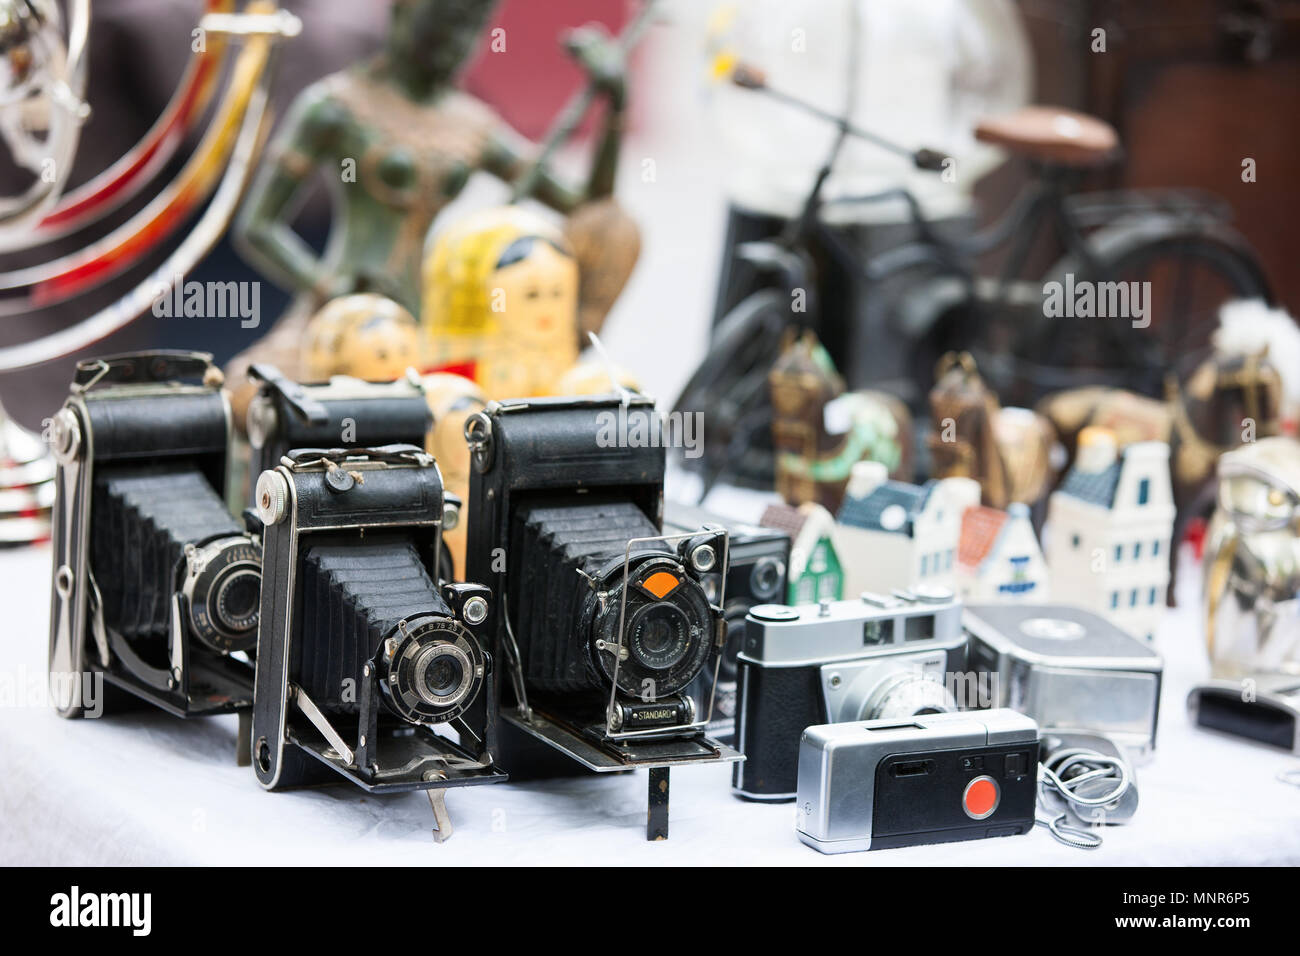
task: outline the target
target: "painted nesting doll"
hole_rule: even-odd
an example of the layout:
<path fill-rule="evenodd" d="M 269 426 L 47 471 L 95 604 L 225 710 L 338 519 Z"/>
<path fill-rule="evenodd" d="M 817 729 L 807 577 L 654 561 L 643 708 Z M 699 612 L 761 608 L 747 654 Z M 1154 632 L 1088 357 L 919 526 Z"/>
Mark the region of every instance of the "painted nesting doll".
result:
<path fill-rule="evenodd" d="M 303 344 L 303 372 L 306 382 L 322 382 L 336 375 L 345 375 L 368 381 L 392 381 L 404 375 L 407 368 L 420 368 L 420 337 L 415 317 L 395 301 L 375 294 L 356 294 L 332 299 L 310 319 L 305 332 Z"/>
<path fill-rule="evenodd" d="M 460 375 L 446 372 L 426 375 L 421 378 L 426 397 L 433 416 L 433 425 L 426 439 L 426 449 L 438 462 L 446 490 L 460 496 L 464 505 L 469 505 L 470 453 L 464 434 L 466 420 L 484 409 L 487 400 L 481 388 L 474 382 Z M 444 530 L 443 539 L 452 555 L 456 580 L 464 580 L 467 533 L 467 521 L 463 516 L 456 528 Z"/>
<path fill-rule="evenodd" d="M 561 378 L 577 362 L 579 267 L 560 230 L 530 211 L 516 207 L 501 207 L 483 211 L 457 223 L 436 239 L 425 261 L 423 280 L 423 322 L 429 366 L 457 372 L 473 379 L 491 400 L 553 395 Z"/>
<path fill-rule="evenodd" d="M 629 371 L 619 366 L 610 367 L 604 362 L 597 359 L 589 359 L 578 363 L 565 373 L 556 384 L 554 394 L 565 396 L 583 396 L 608 394 L 623 389 L 633 392 L 639 392 L 643 389 L 640 380 Z"/>

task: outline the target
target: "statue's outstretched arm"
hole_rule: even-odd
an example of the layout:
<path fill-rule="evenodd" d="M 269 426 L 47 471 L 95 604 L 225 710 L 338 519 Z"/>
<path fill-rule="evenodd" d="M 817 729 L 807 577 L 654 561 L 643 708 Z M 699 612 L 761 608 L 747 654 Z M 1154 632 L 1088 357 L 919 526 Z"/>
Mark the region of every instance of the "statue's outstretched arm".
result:
<path fill-rule="evenodd" d="M 337 280 L 308 244 L 294 231 L 290 223 L 299 195 L 315 171 L 328 156 L 341 154 L 338 145 L 348 118 L 341 107 L 308 90 L 299 98 L 265 161 L 265 166 L 252 184 L 234 228 L 234 237 L 246 259 L 273 281 L 296 291 L 316 290 L 322 298 L 327 298 Z"/>
<path fill-rule="evenodd" d="M 623 133 L 626 100 L 625 63 L 621 58 L 605 56 L 583 64 L 589 75 L 589 96 L 603 98 L 605 102 L 601 132 L 593 155 L 591 170 L 585 188 L 579 189 L 557 178 L 545 162 L 549 152 L 571 135 L 586 108 L 582 99 L 571 105 L 573 116 L 563 115 L 551 135 L 555 141 L 543 148 L 541 168 L 533 169 L 536 160 L 530 158 L 517 137 L 502 134 L 494 139 L 485 158 L 485 169 L 507 182 L 513 182 L 526 175 L 532 176 L 526 194 L 560 212 L 569 213 L 582 203 L 608 197 L 613 193 Z"/>

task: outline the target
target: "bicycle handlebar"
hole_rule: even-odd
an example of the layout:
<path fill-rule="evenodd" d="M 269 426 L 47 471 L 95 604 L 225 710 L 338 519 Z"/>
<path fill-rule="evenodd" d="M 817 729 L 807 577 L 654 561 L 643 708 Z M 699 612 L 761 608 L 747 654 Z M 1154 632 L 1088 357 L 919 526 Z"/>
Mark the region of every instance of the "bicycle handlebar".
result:
<path fill-rule="evenodd" d="M 764 93 L 779 101 L 832 124 L 840 131 L 907 159 L 918 169 L 931 172 L 943 172 L 949 159 L 947 153 L 929 148 L 910 149 L 875 133 L 852 124 L 847 118 L 835 115 L 802 99 L 769 86 L 764 71 L 751 65 L 740 63 L 733 68 L 730 75 L 731 83 L 743 89 Z"/>

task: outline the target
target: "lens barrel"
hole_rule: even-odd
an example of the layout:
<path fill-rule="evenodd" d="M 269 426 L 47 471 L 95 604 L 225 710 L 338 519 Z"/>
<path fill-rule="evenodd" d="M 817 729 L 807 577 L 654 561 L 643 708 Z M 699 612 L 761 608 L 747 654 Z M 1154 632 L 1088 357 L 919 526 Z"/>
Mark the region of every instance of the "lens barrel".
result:
<path fill-rule="evenodd" d="M 107 464 L 96 474 L 90 561 L 102 596 L 104 623 L 129 641 L 158 645 L 170 633 L 173 598 L 179 589 L 187 601 L 188 615 L 182 623 L 206 646 L 221 653 L 251 650 L 255 646 L 259 605 L 261 554 L 201 470 L 187 463 L 172 462 L 150 465 Z"/>
<path fill-rule="evenodd" d="M 620 691 L 638 699 L 655 699 L 681 692 L 705 664 L 714 638 L 716 616 L 695 572 L 688 570 L 685 558 L 661 540 L 658 526 L 632 501 L 569 496 L 526 503 L 515 512 L 508 549 L 509 614 L 525 680 L 530 689 L 544 693 L 607 693 L 615 679 Z"/>
<path fill-rule="evenodd" d="M 203 546 L 188 548 L 186 554 L 186 575 L 183 591 L 188 606 L 189 624 L 192 633 L 207 645 L 220 652 L 247 651 L 255 648 L 260 607 L 261 551 L 244 535 L 220 539 Z"/>
<path fill-rule="evenodd" d="M 399 716 L 413 723 L 443 723 L 458 717 L 473 703 L 483 684 L 486 671 L 483 655 L 475 638 L 453 619 L 433 616 L 399 624 L 394 634 L 387 639 L 376 662 L 380 685 L 385 702 Z"/>

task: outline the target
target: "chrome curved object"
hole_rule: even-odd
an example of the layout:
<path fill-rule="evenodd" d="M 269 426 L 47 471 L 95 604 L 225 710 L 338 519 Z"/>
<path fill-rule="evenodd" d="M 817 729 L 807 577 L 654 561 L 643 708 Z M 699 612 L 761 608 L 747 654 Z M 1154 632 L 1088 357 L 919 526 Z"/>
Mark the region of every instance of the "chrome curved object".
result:
<path fill-rule="evenodd" d="M 55 496 L 55 458 L 40 437 L 11 420 L 0 405 L 0 547 L 23 545 L 49 540 L 51 533 L 51 517 Z"/>
<path fill-rule="evenodd" d="M 27 230 L 58 201 L 63 192 L 89 108 L 84 99 L 88 64 L 88 37 L 91 18 L 90 0 L 71 0 L 68 34 L 65 38 L 58 4 L 53 0 L 0 0 L 0 135 L 15 164 L 31 172 L 35 178 L 24 194 L 0 199 L 0 235 Z"/>

